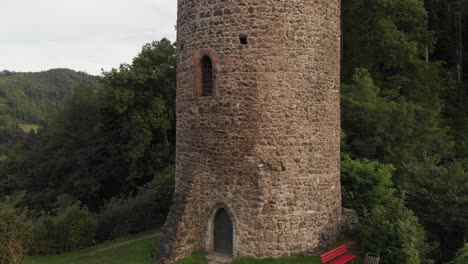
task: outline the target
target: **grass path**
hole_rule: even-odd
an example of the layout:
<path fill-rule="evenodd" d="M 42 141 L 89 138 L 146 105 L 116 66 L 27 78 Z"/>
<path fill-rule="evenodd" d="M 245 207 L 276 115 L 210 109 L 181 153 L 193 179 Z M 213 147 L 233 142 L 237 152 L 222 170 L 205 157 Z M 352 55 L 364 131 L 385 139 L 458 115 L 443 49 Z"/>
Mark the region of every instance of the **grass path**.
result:
<path fill-rule="evenodd" d="M 87 256 L 93 256 L 99 253 L 113 249 L 119 247 L 128 245 L 139 241 L 148 239 L 153 238 L 159 237 L 161 235 L 158 233 L 150 235 L 143 237 L 137 238 L 127 241 L 115 244 L 112 245 L 107 247 L 101 248 L 86 255 Z"/>
<path fill-rule="evenodd" d="M 68 253 L 52 256 L 38 257 L 30 258 L 24 263 L 29 264 L 154 264 L 153 257 L 154 250 L 159 238 L 159 231 L 155 230 L 140 234 L 121 238 L 93 246 Z"/>

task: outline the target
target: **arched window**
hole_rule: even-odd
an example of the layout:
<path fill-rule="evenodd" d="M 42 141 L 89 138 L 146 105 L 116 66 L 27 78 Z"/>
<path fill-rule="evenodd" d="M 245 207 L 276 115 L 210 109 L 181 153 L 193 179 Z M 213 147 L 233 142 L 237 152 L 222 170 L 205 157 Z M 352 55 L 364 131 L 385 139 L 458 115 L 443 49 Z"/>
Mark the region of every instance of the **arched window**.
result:
<path fill-rule="evenodd" d="M 218 58 L 216 53 L 213 49 L 207 48 L 202 48 L 197 50 L 193 57 L 192 65 L 194 66 L 194 82 L 193 89 L 195 97 L 201 97 L 208 100 L 213 99 L 218 96 L 218 91 L 217 87 L 218 83 L 219 63 Z"/>
<path fill-rule="evenodd" d="M 201 61 L 202 67 L 202 96 L 212 96 L 213 94 L 213 83 L 214 85 L 213 76 L 213 65 L 212 61 L 209 56 L 204 56 Z"/>

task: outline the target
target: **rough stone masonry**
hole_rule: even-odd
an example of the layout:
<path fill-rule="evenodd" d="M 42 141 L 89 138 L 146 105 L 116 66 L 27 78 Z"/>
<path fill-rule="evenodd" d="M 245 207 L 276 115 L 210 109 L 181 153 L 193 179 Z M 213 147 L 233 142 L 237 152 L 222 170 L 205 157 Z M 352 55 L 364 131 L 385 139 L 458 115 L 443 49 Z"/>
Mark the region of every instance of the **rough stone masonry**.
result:
<path fill-rule="evenodd" d="M 220 207 L 228 212 L 233 224 L 233 256 L 270 257 L 288 256 L 301 253 L 315 254 L 332 244 L 338 235 L 341 209 L 340 176 L 340 103 L 339 89 L 340 67 L 340 0 L 178 0 L 177 44 L 178 50 L 176 189 L 173 206 L 166 222 L 156 254 L 159 263 L 170 263 L 200 250 L 213 251 L 213 217 Z M 213 65 L 213 92 L 211 96 L 202 96 L 200 92 L 202 84 L 202 60 L 209 56 Z"/>

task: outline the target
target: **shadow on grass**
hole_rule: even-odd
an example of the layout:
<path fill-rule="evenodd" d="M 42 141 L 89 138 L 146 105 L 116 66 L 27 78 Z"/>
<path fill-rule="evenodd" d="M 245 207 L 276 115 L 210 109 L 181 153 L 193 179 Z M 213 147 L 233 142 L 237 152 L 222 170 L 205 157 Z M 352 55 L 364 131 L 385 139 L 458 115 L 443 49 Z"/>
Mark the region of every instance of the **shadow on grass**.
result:
<path fill-rule="evenodd" d="M 206 259 L 206 253 L 202 253 L 198 252 L 200 253 L 195 253 L 191 256 L 183 259 L 176 262 L 176 264 L 208 264 L 208 262 Z"/>

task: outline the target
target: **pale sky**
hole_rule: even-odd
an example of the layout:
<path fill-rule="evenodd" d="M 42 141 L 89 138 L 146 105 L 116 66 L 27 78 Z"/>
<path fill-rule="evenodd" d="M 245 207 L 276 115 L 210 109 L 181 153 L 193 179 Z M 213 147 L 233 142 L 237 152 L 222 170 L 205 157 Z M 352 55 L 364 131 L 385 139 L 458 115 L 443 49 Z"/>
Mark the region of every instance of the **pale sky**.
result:
<path fill-rule="evenodd" d="M 108 70 L 117 67 L 122 63 L 130 63 L 132 58 L 136 56 L 144 44 L 165 37 L 175 42 L 176 8 L 178 0 L 0 0 L 0 71 L 4 69 L 16 71 L 42 71 L 54 68 L 68 68 L 93 74 L 101 74 L 101 69 Z"/>

